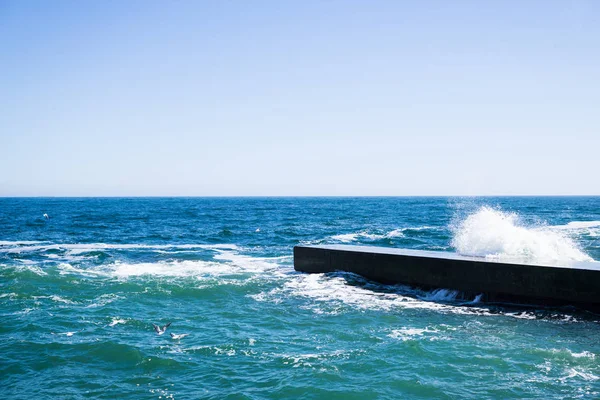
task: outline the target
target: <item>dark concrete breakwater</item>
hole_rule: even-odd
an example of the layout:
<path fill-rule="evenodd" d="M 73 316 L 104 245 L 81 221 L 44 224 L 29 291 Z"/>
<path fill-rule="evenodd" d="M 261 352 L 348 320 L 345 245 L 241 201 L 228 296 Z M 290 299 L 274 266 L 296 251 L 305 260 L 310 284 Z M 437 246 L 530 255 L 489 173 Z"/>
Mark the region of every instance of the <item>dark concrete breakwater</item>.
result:
<path fill-rule="evenodd" d="M 462 256 L 452 253 L 364 246 L 338 245 L 322 245 L 318 246 L 294 246 L 294 270 L 310 273 L 322 273 L 339 271 L 352 272 L 374 281 L 387 284 L 402 284 L 426 289 L 443 288 L 461 291 L 468 296 L 483 294 L 482 301 L 553 306 L 571 305 L 596 312 L 600 311 L 600 262 L 579 262 L 563 266 L 516 264 L 492 261 L 484 258 Z"/>

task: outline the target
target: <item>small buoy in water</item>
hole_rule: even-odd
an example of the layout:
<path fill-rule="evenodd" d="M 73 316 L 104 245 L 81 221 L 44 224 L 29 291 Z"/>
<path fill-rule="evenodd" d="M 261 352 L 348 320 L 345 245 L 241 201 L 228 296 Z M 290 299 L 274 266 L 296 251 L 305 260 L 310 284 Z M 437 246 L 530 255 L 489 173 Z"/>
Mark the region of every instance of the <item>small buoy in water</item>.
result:
<path fill-rule="evenodd" d="M 44 212 L 43 217 L 48 220 L 49 218 L 48 214 L 45 213 Z"/>
<path fill-rule="evenodd" d="M 256 232 L 260 232 L 260 228 L 258 228 L 254 231 Z"/>

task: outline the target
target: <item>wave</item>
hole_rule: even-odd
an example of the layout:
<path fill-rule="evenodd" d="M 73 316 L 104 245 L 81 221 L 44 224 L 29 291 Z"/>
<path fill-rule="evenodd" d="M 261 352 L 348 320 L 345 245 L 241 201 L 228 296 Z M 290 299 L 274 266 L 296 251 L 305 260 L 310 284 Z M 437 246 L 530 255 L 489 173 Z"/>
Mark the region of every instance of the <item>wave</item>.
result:
<path fill-rule="evenodd" d="M 583 229 L 600 227 L 600 221 L 571 221 L 565 225 L 561 225 L 551 226 L 551 228 L 558 229 L 576 230 Z"/>
<path fill-rule="evenodd" d="M 371 233 L 367 230 L 363 230 L 358 232 L 341 234 L 335 235 L 330 237 L 331 240 L 347 243 L 364 240 L 369 241 L 377 241 L 381 240 L 405 237 L 407 232 L 429 230 L 440 229 L 432 226 L 421 226 L 417 227 L 411 227 L 399 228 L 383 233 Z"/>
<path fill-rule="evenodd" d="M 347 243 L 355 241 L 359 241 L 360 239 L 364 239 L 374 241 L 383 239 L 388 238 L 387 234 L 381 235 L 375 234 L 371 234 L 366 231 L 361 231 L 361 232 L 342 234 L 331 236 L 331 239 L 337 241 Z"/>
<path fill-rule="evenodd" d="M 92 277 L 103 277 L 125 279 L 144 276 L 167 277 L 194 277 L 198 278 L 217 277 L 226 275 L 257 274 L 268 272 L 273 276 L 278 276 L 284 272 L 279 272 L 281 261 L 287 261 L 291 257 L 254 257 L 242 255 L 231 251 L 221 251 L 209 261 L 201 260 L 186 260 L 133 263 L 121 262 L 85 267 L 72 265 L 68 263 L 58 264 L 59 275 L 76 275 Z"/>
<path fill-rule="evenodd" d="M 328 274 L 301 274 L 295 275 L 285 281 L 282 287 L 250 296 L 258 301 L 265 301 L 280 302 L 285 296 L 300 297 L 310 299 L 310 303 L 306 307 L 318 314 L 337 314 L 341 312 L 347 307 L 351 309 L 390 311 L 401 309 L 420 309 L 446 313 L 492 315 L 488 309 L 475 307 L 464 307 L 465 303 L 471 305 L 476 302 L 465 302 L 461 293 L 445 289 L 426 291 L 402 285 L 386 285 L 370 282 L 355 274 L 343 272 Z"/>
<path fill-rule="evenodd" d="M 0 270 L 5 271 L 9 271 L 13 273 L 20 274 L 24 274 L 31 273 L 38 276 L 43 277 L 47 276 L 49 274 L 41 268 L 38 264 L 31 262 L 28 262 L 20 264 L 0 264 Z"/>
<path fill-rule="evenodd" d="M 35 244 L 44 243 L 45 242 L 37 241 L 0 241 L 0 246 L 8 246 L 27 245 L 31 245 Z"/>
<path fill-rule="evenodd" d="M 42 299 L 49 299 L 55 302 L 72 305 L 78 303 L 75 301 L 69 300 L 57 295 L 51 295 L 47 296 L 33 296 L 33 299 L 37 300 Z"/>
<path fill-rule="evenodd" d="M 10 247 L 18 251 L 39 251 L 59 248 L 66 252 L 57 258 L 56 251 L 45 253 L 35 253 L 51 260 L 40 260 L 6 264 L 0 264 L 2 272 L 14 275 L 33 274 L 53 281 L 61 276 L 71 276 L 95 279 L 115 279 L 124 280 L 142 278 L 194 278 L 199 281 L 205 281 L 208 285 L 231 284 L 242 285 L 259 278 L 268 280 L 277 279 L 291 272 L 292 256 L 263 257 L 241 254 L 238 246 L 231 244 L 195 244 L 171 245 L 109 244 L 102 243 L 80 244 L 67 244 L 23 245 L 11 242 Z M 72 254 L 81 254 L 87 251 L 96 252 L 102 249 L 145 249 L 164 254 L 167 248 L 176 253 L 188 249 L 212 250 L 210 254 L 204 254 L 201 258 L 187 259 L 176 258 L 165 259 L 150 256 L 136 261 L 129 259 L 112 259 L 108 262 L 84 262 L 89 260 Z"/>
<path fill-rule="evenodd" d="M 600 237 L 600 221 L 572 221 L 564 225 L 560 225 L 550 226 L 547 228 L 554 230 L 558 230 L 566 232 L 568 234 L 578 236 L 582 235 L 586 235 L 592 237 Z"/>
<path fill-rule="evenodd" d="M 491 317 L 506 317 L 518 319 L 544 320 L 549 321 L 582 322 L 587 321 L 565 311 L 554 310 L 548 311 L 542 307 L 525 310 L 483 303 L 481 294 L 472 297 L 461 292 L 448 289 L 425 290 L 404 285 L 388 285 L 371 282 L 355 274 L 346 272 L 337 272 L 326 274 L 292 274 L 279 287 L 247 296 L 259 302 L 269 302 L 278 304 L 290 297 L 296 305 L 298 298 L 307 299 L 306 303 L 299 305 L 300 308 L 308 310 L 316 314 L 337 315 L 357 310 L 387 312 L 394 313 L 398 311 L 414 312 L 421 317 L 427 312 L 439 314 L 468 315 Z"/>
<path fill-rule="evenodd" d="M 594 261 L 591 257 L 583 252 L 575 241 L 557 227 L 541 226 L 528 227 L 522 224 L 518 214 L 499 210 L 484 206 L 461 222 L 452 228 L 454 235 L 451 244 L 459 254 L 507 262 L 554 265 L 568 265 L 574 262 L 587 261 Z M 568 226 L 579 228 L 582 224 L 576 223 Z"/>
<path fill-rule="evenodd" d="M 103 250 L 129 250 L 134 249 L 161 250 L 168 249 L 191 250 L 195 249 L 224 250 L 237 250 L 238 246 L 234 244 L 165 244 L 161 245 L 139 244 L 118 244 L 96 243 L 73 243 L 57 244 L 32 241 L 2 241 L 0 244 L 0 252 L 16 253 L 55 250 L 65 250 L 75 254 Z"/>
<path fill-rule="evenodd" d="M 442 330 L 437 327 L 428 327 L 422 328 L 404 327 L 397 329 L 393 329 L 388 335 L 388 337 L 399 340 L 404 341 L 413 340 L 421 338 L 432 341 L 442 339 L 438 336 Z M 456 328 L 447 327 L 446 330 L 456 330 Z"/>
<path fill-rule="evenodd" d="M 58 243 L 13 241 L 13 242 L 5 241 L 0 243 L 0 254 L 6 254 L 10 256 L 20 256 L 24 255 L 28 257 L 32 255 L 43 257 L 49 261 L 56 262 L 77 263 L 91 260 L 100 261 L 107 257 L 110 257 L 110 252 L 131 251 L 143 251 L 164 254 L 201 253 L 208 251 L 218 252 L 223 251 L 236 251 L 240 248 L 234 244 L 162 244 L 158 245 L 142 244 L 120 244 L 98 243 Z M 20 258 L 20 262 L 27 263 L 29 260 Z"/>

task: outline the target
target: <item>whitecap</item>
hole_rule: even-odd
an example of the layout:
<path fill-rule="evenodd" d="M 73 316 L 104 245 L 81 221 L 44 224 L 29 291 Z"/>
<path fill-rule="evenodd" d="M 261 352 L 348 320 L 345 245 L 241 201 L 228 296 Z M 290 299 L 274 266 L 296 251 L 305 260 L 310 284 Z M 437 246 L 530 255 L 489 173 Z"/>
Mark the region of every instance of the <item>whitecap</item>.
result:
<path fill-rule="evenodd" d="M 267 258 L 269 257 L 254 257 L 243 255 L 227 250 L 217 250 L 218 254 L 210 261 L 200 260 L 164 261 L 145 263 L 128 263 L 118 262 L 103 266 L 102 273 L 116 278 L 125 279 L 132 277 L 147 276 L 174 277 L 195 277 L 199 279 L 236 275 L 260 274 L 269 273 L 269 277 L 276 277 L 285 275 L 285 270 L 280 270 L 280 261 L 289 260 L 290 256 Z"/>
<path fill-rule="evenodd" d="M 584 358 L 595 359 L 595 354 L 585 350 L 579 353 L 569 351 L 571 355 L 575 358 Z"/>
<path fill-rule="evenodd" d="M 344 243 L 348 243 L 362 240 L 367 241 L 377 241 L 387 239 L 401 238 L 406 236 L 406 231 L 418 231 L 440 229 L 435 227 L 425 225 L 427 226 L 406 227 L 398 228 L 382 233 L 374 233 L 367 230 L 363 230 L 355 232 L 335 235 L 329 237 L 330 240 L 336 241 Z"/>
<path fill-rule="evenodd" d="M 160 245 L 140 244 L 118 244 L 96 243 L 87 243 L 39 244 L 45 242 L 22 241 L 20 242 L 0 242 L 5 244 L 0 248 L 0 252 L 11 253 L 18 253 L 44 251 L 53 250 L 66 251 L 71 255 L 76 255 L 95 251 L 104 250 L 161 250 L 170 249 L 174 250 L 181 249 L 198 249 L 217 250 L 221 249 L 226 250 L 239 250 L 238 246 L 234 244 L 164 244 Z"/>
<path fill-rule="evenodd" d="M 63 297 L 56 295 L 51 295 L 49 296 L 33 296 L 33 299 L 37 300 L 42 299 L 49 299 L 55 302 L 72 305 L 77 303 L 71 300 L 63 298 Z"/>
<path fill-rule="evenodd" d="M 428 327 L 424 328 L 414 328 L 402 327 L 404 328 L 396 329 L 392 330 L 388 335 L 390 337 L 394 339 L 398 339 L 404 341 L 410 340 L 415 338 L 439 333 L 440 332 L 436 329 Z"/>
<path fill-rule="evenodd" d="M 107 275 L 101 271 L 90 268 L 89 269 L 79 268 L 72 265 L 68 263 L 62 263 L 57 266 L 60 275 L 64 275 L 71 274 L 84 276 L 89 277 L 95 277 L 103 275 Z"/>
<path fill-rule="evenodd" d="M 111 303 L 115 301 L 116 300 L 123 298 L 122 297 L 116 294 L 112 293 L 108 293 L 106 294 L 100 295 L 100 296 L 93 300 L 92 300 L 91 304 L 87 305 L 86 308 L 92 308 L 101 307 Z"/>
<path fill-rule="evenodd" d="M 40 266 L 34 263 L 21 263 L 23 264 L 15 265 L 11 265 L 11 266 L 4 264 L 0 264 L 1 267 L 4 268 L 13 269 L 17 272 L 24 272 L 26 271 L 31 272 L 39 276 L 46 276 L 49 274 L 43 270 Z"/>
<path fill-rule="evenodd" d="M 0 241 L 0 246 L 10 246 L 29 245 L 38 244 L 44 242 L 38 241 Z"/>
<path fill-rule="evenodd" d="M 331 239 L 334 240 L 347 243 L 350 242 L 355 241 L 359 233 L 349 233 L 347 234 L 341 234 L 332 236 Z"/>
<path fill-rule="evenodd" d="M 593 228 L 600 228 L 600 221 L 572 221 L 564 225 L 558 225 L 550 226 L 548 227 L 554 229 L 571 230 L 579 230 Z"/>
<path fill-rule="evenodd" d="M 331 240 L 347 243 L 360 240 L 375 241 L 385 239 L 389 239 L 404 236 L 402 229 L 395 229 L 389 232 L 381 234 L 374 233 L 370 233 L 366 230 L 353 233 L 349 233 L 336 235 L 330 237 Z"/>
<path fill-rule="evenodd" d="M 576 368 L 570 368 L 566 370 L 567 375 L 559 379 L 562 383 L 573 378 L 580 378 L 586 381 L 595 381 L 600 379 L 600 377 L 590 372 L 584 371 L 580 369 Z"/>

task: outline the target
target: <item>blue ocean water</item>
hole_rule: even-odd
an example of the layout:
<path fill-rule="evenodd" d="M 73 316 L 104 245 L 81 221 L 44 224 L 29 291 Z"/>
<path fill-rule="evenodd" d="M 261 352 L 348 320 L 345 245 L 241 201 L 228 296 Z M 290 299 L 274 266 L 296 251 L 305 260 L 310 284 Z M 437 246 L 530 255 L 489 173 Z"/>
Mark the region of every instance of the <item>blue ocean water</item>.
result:
<path fill-rule="evenodd" d="M 79 398 L 335 399 L 522 398 L 600 398 L 600 316 L 572 309 L 517 308 L 465 303 L 452 290 L 421 291 L 410 287 L 378 285 L 351 274 L 304 274 L 293 271 L 292 248 L 298 244 L 347 243 L 454 252 L 521 262 L 566 264 L 576 260 L 600 261 L 600 197 L 440 198 L 0 198 L 0 394 L 10 399 Z M 156 335 L 151 324 L 173 323 L 164 335 Z M 175 340 L 168 333 L 189 335 Z"/>

